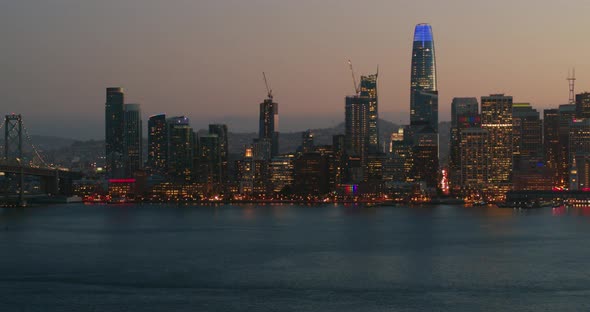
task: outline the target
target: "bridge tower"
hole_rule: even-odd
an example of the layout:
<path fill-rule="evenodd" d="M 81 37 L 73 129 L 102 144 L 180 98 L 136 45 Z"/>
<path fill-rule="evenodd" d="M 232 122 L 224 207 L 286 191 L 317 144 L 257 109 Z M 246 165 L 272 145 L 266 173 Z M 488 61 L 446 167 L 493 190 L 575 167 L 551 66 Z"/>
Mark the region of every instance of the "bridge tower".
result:
<path fill-rule="evenodd" d="M 19 115 L 12 114 L 10 115 L 6 115 L 4 124 L 5 132 L 4 140 L 5 144 L 4 149 L 4 154 L 3 156 L 6 161 L 13 161 L 17 160 L 23 161 L 23 148 L 22 133 L 23 135 L 22 117 L 19 113 Z"/>
<path fill-rule="evenodd" d="M 23 148 L 22 133 L 23 135 L 22 116 L 19 114 L 11 114 L 5 116 L 4 126 L 5 132 L 4 140 L 5 144 L 4 149 L 4 159 L 8 162 L 18 162 L 20 168 L 19 177 L 19 205 L 24 205 L 24 169 Z"/>

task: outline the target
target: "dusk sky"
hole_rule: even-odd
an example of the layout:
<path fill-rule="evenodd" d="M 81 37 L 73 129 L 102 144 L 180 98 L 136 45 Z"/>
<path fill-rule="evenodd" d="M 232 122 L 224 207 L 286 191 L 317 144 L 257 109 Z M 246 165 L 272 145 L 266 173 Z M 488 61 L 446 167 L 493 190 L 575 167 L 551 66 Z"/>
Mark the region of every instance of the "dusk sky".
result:
<path fill-rule="evenodd" d="M 126 90 L 126 103 L 141 103 L 145 121 L 151 114 L 187 115 L 196 129 L 205 128 L 209 122 L 227 122 L 231 131 L 257 131 L 258 105 L 266 95 L 262 72 L 266 72 L 280 108 L 280 132 L 332 126 L 344 121 L 344 97 L 354 92 L 347 60 L 352 59 L 357 75 L 373 73 L 379 64 L 379 109 L 382 117 L 396 123 L 408 121 L 411 53 L 414 25 L 421 22 L 430 23 L 433 28 L 437 60 L 440 120 L 449 120 L 451 98 L 459 96 L 480 96 L 495 93 L 513 95 L 516 102 L 529 102 L 539 110 L 567 103 L 568 94 L 566 78 L 569 68 L 576 67 L 576 92 L 590 91 L 590 43 L 588 39 L 590 0 L 548 1 L 499 0 L 491 1 L 449 0 L 445 1 L 259 0 L 107 0 L 95 1 L 65 0 L 5 0 L 0 2 L 0 79 L 1 113 L 21 113 L 31 134 L 103 139 L 105 87 L 120 86 Z"/>

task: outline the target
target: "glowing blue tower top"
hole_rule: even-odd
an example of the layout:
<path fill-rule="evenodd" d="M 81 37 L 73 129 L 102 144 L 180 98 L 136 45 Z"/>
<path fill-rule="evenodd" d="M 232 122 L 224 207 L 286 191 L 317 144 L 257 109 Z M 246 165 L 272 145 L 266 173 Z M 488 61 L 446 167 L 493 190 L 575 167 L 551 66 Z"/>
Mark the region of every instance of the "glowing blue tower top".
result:
<path fill-rule="evenodd" d="M 428 24 L 417 24 L 415 28 L 414 38 L 414 42 L 418 41 L 420 42 L 424 42 L 428 41 L 432 42 L 433 41 L 432 30 L 431 26 Z"/>
<path fill-rule="evenodd" d="M 429 24 L 419 24 L 415 26 L 412 60 L 412 89 L 417 89 L 429 91 L 437 91 L 436 74 L 436 67 L 434 43 L 432 29 Z"/>
<path fill-rule="evenodd" d="M 422 23 L 415 26 L 412 55 L 411 74 L 411 101 L 410 106 L 411 114 L 410 119 L 412 125 L 430 125 L 436 133 L 438 129 L 438 95 L 436 73 L 436 66 L 434 42 L 431 25 Z"/>

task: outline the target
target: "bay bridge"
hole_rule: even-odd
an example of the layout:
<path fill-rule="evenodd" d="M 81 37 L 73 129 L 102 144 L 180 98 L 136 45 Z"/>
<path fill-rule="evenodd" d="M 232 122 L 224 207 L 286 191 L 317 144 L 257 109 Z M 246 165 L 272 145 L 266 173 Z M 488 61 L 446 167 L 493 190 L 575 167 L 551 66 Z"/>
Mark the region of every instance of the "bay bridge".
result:
<path fill-rule="evenodd" d="M 81 173 L 68 170 L 46 162 L 38 148 L 32 141 L 27 129 L 24 125 L 22 115 L 10 114 L 5 116 L 4 120 L 0 125 L 0 129 L 4 129 L 4 141 L 3 152 L 0 159 L 0 174 L 4 179 L 3 185 L 0 185 L 0 196 L 11 197 L 18 197 L 19 204 L 24 203 L 25 191 L 25 176 L 31 176 L 38 177 L 40 181 L 40 191 L 45 194 L 52 196 L 68 196 L 72 194 L 72 185 L 74 180 L 81 178 Z M 33 156 L 30 160 L 25 159 L 24 148 L 27 145 L 31 147 Z M 9 190 L 17 190 L 15 193 Z"/>

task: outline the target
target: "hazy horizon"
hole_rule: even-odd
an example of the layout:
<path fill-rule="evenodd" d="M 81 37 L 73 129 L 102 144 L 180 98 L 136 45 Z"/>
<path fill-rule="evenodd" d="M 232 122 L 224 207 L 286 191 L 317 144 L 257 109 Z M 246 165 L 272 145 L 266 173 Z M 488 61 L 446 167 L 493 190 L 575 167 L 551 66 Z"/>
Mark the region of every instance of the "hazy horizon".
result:
<path fill-rule="evenodd" d="M 0 37 L 4 45 L 0 74 L 1 114 L 21 113 L 31 134 L 64 135 L 100 139 L 104 131 L 105 87 L 118 86 L 125 88 L 127 103 L 141 103 L 144 117 L 162 112 L 190 117 L 195 129 L 205 128 L 208 123 L 229 121 L 230 131 L 257 131 L 258 105 L 267 95 L 261 73 L 266 72 L 280 109 L 280 131 L 292 131 L 334 126 L 344 120 L 344 97 L 354 92 L 347 60 L 352 59 L 357 75 L 373 73 L 379 65 L 379 110 L 382 115 L 407 113 L 409 109 L 410 65 L 414 24 L 425 22 L 432 24 L 437 55 L 440 121 L 449 120 L 451 98 L 468 96 L 479 97 L 492 93 L 513 95 L 516 102 L 530 102 L 539 111 L 568 102 L 568 88 L 565 79 L 570 68 L 576 67 L 578 93 L 589 89 L 590 65 L 586 60 L 590 42 L 583 41 L 590 22 L 584 14 L 590 7 L 590 2 L 577 0 L 560 3 L 552 1 L 512 1 L 478 2 L 462 0 L 440 1 L 312 1 L 232 0 L 204 1 L 110 0 L 85 2 L 62 0 L 48 2 L 23 0 L 0 3 Z M 388 121 L 405 123 L 409 116 L 384 117 Z"/>

